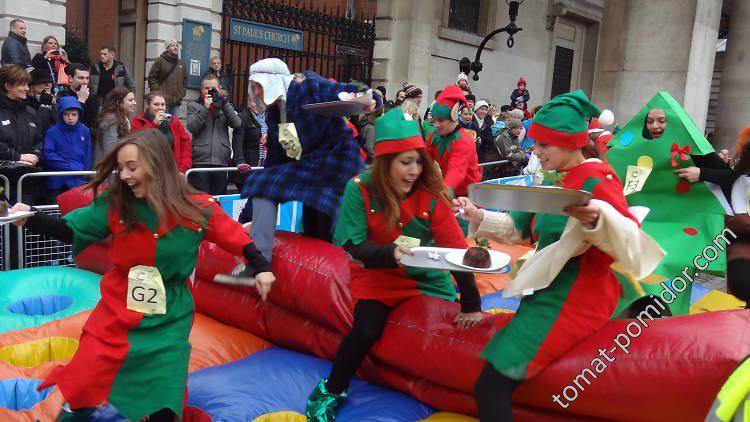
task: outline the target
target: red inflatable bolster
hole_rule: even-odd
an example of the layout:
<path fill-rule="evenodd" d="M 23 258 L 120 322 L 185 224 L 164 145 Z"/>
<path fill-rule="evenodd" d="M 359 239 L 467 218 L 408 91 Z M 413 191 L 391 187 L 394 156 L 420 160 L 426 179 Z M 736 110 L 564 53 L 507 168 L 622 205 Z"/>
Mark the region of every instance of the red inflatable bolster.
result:
<path fill-rule="evenodd" d="M 349 270 L 348 265 L 340 266 L 341 262 L 348 262 L 347 257 L 341 249 L 325 242 L 285 232 L 277 232 L 272 265 L 272 269 L 278 281 L 270 292 L 271 300 L 308 318 L 333 328 L 342 334 L 348 332 L 351 322 L 351 299 L 348 288 Z M 230 271 L 236 259 L 215 245 L 203 242 L 196 266 L 196 277 L 211 281 L 217 273 Z"/>
<path fill-rule="evenodd" d="M 639 324 L 634 320 L 612 321 L 603 329 L 571 350 L 530 382 L 524 383 L 514 398 L 514 402 L 571 414 L 621 420 L 694 420 L 703 418 L 719 388 L 739 362 L 750 354 L 750 310 L 737 310 L 658 320 L 642 330 L 640 334 L 632 336 L 628 354 L 619 349 L 609 354 L 614 361 L 594 379 L 589 375 L 589 385 L 579 378 L 578 397 L 565 409 L 552 401 L 552 394 L 558 394 L 586 369 L 593 370 L 592 360 L 599 356 L 598 349 L 615 347 L 615 338 L 624 333 L 629 324 Z M 345 320 L 347 329 L 350 323 L 349 296 L 339 294 L 346 284 L 338 275 L 347 265 L 346 258 L 332 248 L 313 240 L 282 236 L 275 251 L 274 270 L 279 281 L 267 303 L 251 310 L 238 308 L 256 305 L 246 297 L 255 293 L 204 282 L 197 285 L 195 295 L 199 311 L 229 324 L 236 324 L 279 345 L 309 352 L 328 359 L 332 357 L 341 335 L 345 333 L 329 321 Z M 458 308 L 456 304 L 421 296 L 403 303 L 392 312 L 382 338 L 372 352 L 378 365 L 365 364 L 362 372 L 367 378 L 402 390 L 440 409 L 475 413 L 470 393 L 476 377 L 484 364 L 479 354 L 496 329 L 509 321 L 510 315 L 494 316 L 472 330 L 460 330 L 451 325 Z M 316 260 L 318 267 L 279 264 L 283 262 L 306 262 L 307 257 Z M 442 394 L 419 387 L 426 384 L 441 387 Z M 409 374 L 411 381 L 405 384 L 402 377 L 392 377 L 394 373 Z M 338 336 L 319 332 L 324 328 L 334 331 Z M 464 393 L 456 396 L 445 393 L 452 390 Z"/>
<path fill-rule="evenodd" d="M 197 312 L 208 315 L 222 314 L 226 323 L 236 326 L 259 335 L 267 334 L 266 339 L 279 346 L 312 354 L 330 360 L 334 355 L 344 335 L 272 302 L 260 303 L 250 289 L 230 288 L 211 282 L 207 282 L 199 279 L 193 286 L 193 293 L 196 300 Z M 408 374 L 375 359 L 367 358 L 359 372 L 360 376 L 383 385 L 387 385 L 408 393 L 434 407 L 464 413 L 474 413 L 474 399 L 472 394 L 437 384 L 425 379 Z M 519 420 L 537 421 L 574 420 L 564 416 L 554 417 L 555 413 L 526 406 L 515 406 L 514 413 Z"/>

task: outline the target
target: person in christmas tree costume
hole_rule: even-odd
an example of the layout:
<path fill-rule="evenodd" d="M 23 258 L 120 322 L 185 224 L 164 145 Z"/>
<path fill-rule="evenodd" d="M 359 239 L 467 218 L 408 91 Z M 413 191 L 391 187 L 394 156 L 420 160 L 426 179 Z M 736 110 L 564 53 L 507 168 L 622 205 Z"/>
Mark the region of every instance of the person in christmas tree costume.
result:
<path fill-rule="evenodd" d="M 504 290 L 508 293 L 525 295 L 512 321 L 496 334 L 481 354 L 488 361 L 476 384 L 475 392 L 481 421 L 511 421 L 511 395 L 521 382 L 532 378 L 568 350 L 605 325 L 611 317 L 623 291 L 610 266 L 616 260 L 624 270 L 638 279 L 650 273 L 663 254 L 653 240 L 640 230 L 637 221 L 628 210 L 619 180 L 610 167 L 597 158 L 585 159 L 581 149 L 589 143 L 586 118 L 600 113 L 581 90 L 555 97 L 540 110 L 528 131 L 536 142 L 534 153 L 539 157 L 543 169 L 557 175 L 557 184 L 564 188 L 590 191 L 593 199 L 586 205 L 569 207 L 566 211 L 570 216 L 519 212 L 508 214 L 480 210 L 466 198 L 459 198 L 453 203 L 464 212 L 463 217 L 471 223 L 471 237 L 492 237 L 509 244 L 523 237 L 532 237 L 537 242 L 535 255 L 524 264 L 512 283 Z M 544 184 L 553 184 L 551 177 Z"/>
<path fill-rule="evenodd" d="M 617 312 L 621 312 L 637 301 L 630 310 L 630 316 L 638 315 L 658 297 L 668 304 L 672 315 L 685 315 L 689 313 L 692 282 L 697 273 L 706 270 L 722 274 L 725 264 L 725 254 L 720 252 L 712 263 L 702 259 L 694 260 L 724 229 L 725 202 L 721 190 L 704 182 L 712 182 L 720 186 L 724 183 L 720 180 L 731 171 L 714 152 L 713 148 L 680 105 L 667 92 L 659 92 L 609 143 L 610 150 L 605 158 L 624 182 L 626 198 L 629 206 L 643 206 L 651 209 L 643 222 L 643 228 L 669 253 L 653 273 L 668 279 L 664 285 L 644 285 L 646 296 L 640 299 L 637 292 L 627 288 Z M 681 292 L 679 286 L 686 286 Z"/>
<path fill-rule="evenodd" d="M 168 142 L 160 131 L 154 129 L 134 133 L 123 139 L 99 164 L 91 188 L 94 193 L 109 182 L 109 188 L 98 195 L 90 205 L 73 211 L 61 219 L 38 212 L 26 221 L 17 222 L 35 233 L 44 234 L 73 245 L 73 253 L 78 254 L 89 246 L 110 236 L 109 256 L 112 265 L 101 279 L 101 298 L 84 326 L 77 351 L 69 363 L 53 370 L 40 385 L 39 390 L 57 384 L 68 404 L 57 421 L 87 421 L 99 405 L 110 403 L 127 419 L 137 421 L 150 415 L 150 421 L 172 421 L 181 414 L 185 398 L 189 359 L 191 348 L 188 339 L 194 316 L 194 302 L 187 282 L 195 267 L 199 246 L 204 239 L 215 243 L 233 255 L 244 256 L 249 263 L 242 275 L 254 278 L 263 301 L 275 279 L 268 263 L 256 248 L 242 226 L 225 213 L 212 198 L 190 187 L 177 168 Z M 28 205 L 17 203 L 13 210 L 22 211 L 31 209 Z M 117 177 L 110 177 L 117 170 Z"/>
<path fill-rule="evenodd" d="M 467 244 L 451 209 L 450 196 L 425 149 L 417 122 L 405 119 L 401 109 L 394 109 L 376 120 L 375 162 L 372 170 L 359 175 L 347 184 L 333 242 L 352 256 L 350 290 L 355 301 L 353 326 L 338 348 L 329 377 L 320 381 L 307 400 L 306 415 L 310 421 L 334 421 L 338 405 L 346 398 L 346 390 L 350 381 L 373 345 L 379 338 L 391 310 L 404 300 L 420 295 L 425 295 L 456 302 L 456 293 L 449 274 L 442 270 L 400 268 L 399 263 L 403 254 L 411 254 L 409 246 L 433 246 L 466 249 Z M 481 301 L 471 272 L 453 272 L 461 294 L 461 309 L 454 322 L 460 327 L 472 327 L 481 320 Z"/>
<path fill-rule="evenodd" d="M 431 110 L 436 130 L 427 139 L 427 149 L 430 155 L 439 165 L 445 185 L 450 189 L 455 196 L 466 196 L 468 192 L 468 184 L 482 181 L 482 176 L 478 165 L 477 148 L 473 139 L 465 130 L 461 128 L 458 121 L 461 104 L 466 104 L 466 99 L 458 86 L 454 85 L 448 85 L 437 98 Z M 461 228 L 467 233 L 468 225 L 460 219 Z"/>

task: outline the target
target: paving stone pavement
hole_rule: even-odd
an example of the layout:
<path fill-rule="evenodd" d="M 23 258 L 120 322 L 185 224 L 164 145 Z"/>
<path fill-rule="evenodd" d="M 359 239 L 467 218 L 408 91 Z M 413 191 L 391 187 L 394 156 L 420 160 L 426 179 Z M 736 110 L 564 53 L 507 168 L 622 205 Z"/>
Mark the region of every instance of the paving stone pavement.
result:
<path fill-rule="evenodd" d="M 698 283 L 708 288 L 713 289 L 719 290 L 726 293 L 726 282 L 724 277 L 719 277 L 707 274 L 700 274 L 696 281 Z"/>

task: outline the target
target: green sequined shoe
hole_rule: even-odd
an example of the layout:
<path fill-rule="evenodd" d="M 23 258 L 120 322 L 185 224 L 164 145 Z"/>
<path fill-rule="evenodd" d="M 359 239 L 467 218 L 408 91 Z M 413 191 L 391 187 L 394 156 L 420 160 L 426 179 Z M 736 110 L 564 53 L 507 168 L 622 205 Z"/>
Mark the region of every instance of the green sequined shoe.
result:
<path fill-rule="evenodd" d="M 327 379 L 321 379 L 316 387 L 307 399 L 306 410 L 307 420 L 313 422 L 330 422 L 335 421 L 336 409 L 346 397 L 346 393 L 336 394 L 328 392 L 326 388 Z"/>
<path fill-rule="evenodd" d="M 56 422 L 86 422 L 90 421 L 93 414 L 96 408 L 85 408 L 74 410 L 70 410 L 66 403 L 63 407 L 61 413 L 57 416 Z"/>

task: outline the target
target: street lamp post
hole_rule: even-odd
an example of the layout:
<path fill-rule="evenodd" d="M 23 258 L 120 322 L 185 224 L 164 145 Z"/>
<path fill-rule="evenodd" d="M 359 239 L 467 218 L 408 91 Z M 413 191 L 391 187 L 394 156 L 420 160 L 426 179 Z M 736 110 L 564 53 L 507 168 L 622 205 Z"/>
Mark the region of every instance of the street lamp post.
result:
<path fill-rule="evenodd" d="M 460 71 L 468 75 L 473 71 L 474 73 L 473 80 L 478 82 L 479 78 L 478 73 L 482 71 L 483 65 L 480 60 L 482 52 L 485 47 L 486 43 L 496 35 L 502 32 L 506 32 L 510 35 L 507 40 L 507 46 L 511 49 L 514 45 L 514 34 L 523 30 L 516 26 L 515 20 L 517 19 L 519 7 L 525 0 L 505 0 L 509 7 L 509 11 L 510 23 L 504 27 L 497 29 L 486 36 L 482 41 L 478 48 L 474 62 L 472 63 L 469 58 L 465 57 L 460 60 L 459 65 Z"/>

